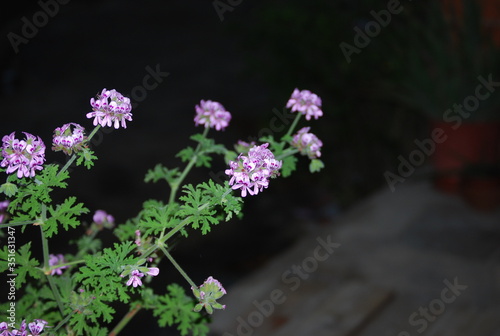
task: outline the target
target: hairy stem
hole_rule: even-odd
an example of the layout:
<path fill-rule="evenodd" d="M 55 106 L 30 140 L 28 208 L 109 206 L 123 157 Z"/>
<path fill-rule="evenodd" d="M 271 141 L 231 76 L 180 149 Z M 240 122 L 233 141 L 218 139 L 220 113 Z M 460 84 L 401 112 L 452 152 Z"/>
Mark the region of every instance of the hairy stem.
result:
<path fill-rule="evenodd" d="M 188 163 L 183 171 L 180 176 L 176 179 L 175 183 L 171 183 L 171 190 L 168 203 L 171 204 L 174 202 L 176 195 L 178 189 L 189 172 L 197 161 L 199 152 L 201 148 L 201 144 L 198 144 L 191 159 Z M 209 129 L 209 127 L 205 127 L 203 134 L 204 139 L 208 133 Z"/>
<path fill-rule="evenodd" d="M 108 336 L 113 336 L 118 335 L 118 334 L 142 308 L 141 304 L 137 304 L 130 308 L 130 309 L 127 313 L 122 319 L 109 334 Z"/>
<path fill-rule="evenodd" d="M 69 314 L 54 327 L 55 328 L 50 331 L 53 333 L 59 329 L 66 324 L 66 323 L 76 312 L 76 310 L 74 310 Z"/>
<path fill-rule="evenodd" d="M 175 260 L 172 256 L 167 250 L 164 246 L 160 246 L 160 248 L 163 252 L 165 255 L 179 272 L 190 285 L 195 288 L 197 287 L 187 274 L 180 266 Z"/>
<path fill-rule="evenodd" d="M 141 257 L 146 258 L 153 253 L 159 248 L 165 246 L 166 241 L 179 231 L 186 225 L 190 222 L 192 216 L 188 216 L 183 220 L 175 227 L 173 228 L 165 235 L 162 234 L 157 240 L 156 243 L 143 253 Z M 205 208 L 210 205 L 209 203 L 205 203 L 198 208 L 199 212 Z"/>
<path fill-rule="evenodd" d="M 297 153 L 300 150 L 293 148 L 288 148 L 279 155 L 274 158 L 277 160 L 281 160 L 289 156 L 291 156 Z"/>
<path fill-rule="evenodd" d="M 300 112 L 297 112 L 297 115 L 289 129 L 285 136 L 283 136 L 283 138 L 290 137 L 293 132 L 299 121 L 302 115 Z"/>
<path fill-rule="evenodd" d="M 43 229 L 43 225 L 40 225 L 41 238 L 42 242 L 42 247 L 44 263 L 43 269 L 46 271 L 50 269 L 49 262 L 49 257 L 50 259 L 49 253 L 48 240 L 45 236 Z M 53 294 L 61 314 L 64 315 L 64 306 L 59 292 L 53 280 L 52 276 L 50 273 L 46 273 L 46 276 Z M 47 209 L 45 204 L 42 204 L 42 210 L 41 214 L 43 223 L 46 219 L 46 211 Z"/>

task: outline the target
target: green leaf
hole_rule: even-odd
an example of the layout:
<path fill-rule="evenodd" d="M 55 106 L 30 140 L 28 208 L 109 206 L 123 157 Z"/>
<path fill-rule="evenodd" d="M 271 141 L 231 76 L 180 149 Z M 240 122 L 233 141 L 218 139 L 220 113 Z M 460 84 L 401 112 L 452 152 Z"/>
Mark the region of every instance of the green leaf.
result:
<path fill-rule="evenodd" d="M 191 184 L 183 186 L 183 191 L 184 195 L 178 198 L 185 203 L 180 206 L 177 216 L 183 220 L 186 220 L 195 229 L 201 228 L 202 234 L 208 233 L 211 229 L 211 225 L 218 224 L 219 219 L 214 217 L 216 211 L 210 208 L 210 196 L 208 196 L 199 188 L 194 188 Z"/>
<path fill-rule="evenodd" d="M 296 169 L 296 163 L 298 159 L 294 156 L 286 156 L 282 161 L 281 175 L 284 177 L 286 177 L 290 176 L 292 172 Z"/>
<path fill-rule="evenodd" d="M 311 173 L 318 172 L 323 168 L 324 168 L 324 164 L 321 160 L 317 159 L 312 159 L 309 166 L 309 169 Z"/>
<path fill-rule="evenodd" d="M 6 244 L 2 250 L 0 250 L 0 259 L 5 262 L 0 263 L 0 272 L 7 272 L 11 274 L 18 274 L 15 278 L 15 288 L 19 290 L 26 281 L 27 274 L 35 279 L 40 279 L 43 273 L 39 267 L 41 266 L 38 260 L 31 258 L 31 241 L 17 249 L 11 248 L 13 244 Z"/>
<path fill-rule="evenodd" d="M 180 159 L 184 162 L 185 162 L 189 161 L 194 155 L 195 151 L 192 147 L 188 146 L 188 147 L 182 150 L 178 153 L 177 152 L 176 157 L 182 158 Z"/>
<path fill-rule="evenodd" d="M 13 184 L 15 183 L 6 182 L 0 186 L 0 193 L 4 193 L 9 198 L 13 196 L 17 193 L 18 189 L 17 185 Z"/>
<path fill-rule="evenodd" d="M 176 283 L 167 286 L 167 293 L 156 298 L 155 307 L 153 310 L 153 315 L 158 318 L 158 323 L 159 327 L 172 326 L 177 323 L 177 328 L 182 336 L 188 335 L 201 336 L 207 335 L 209 331 L 206 320 L 200 313 L 193 311 L 195 303 L 192 297 L 187 296 L 183 288 Z"/>
<path fill-rule="evenodd" d="M 75 279 L 84 285 L 89 287 L 91 292 L 96 293 L 105 301 L 119 300 L 125 303 L 129 302 L 130 296 L 127 292 L 129 290 L 126 285 L 126 279 L 119 276 L 127 265 L 135 265 L 137 258 L 133 254 L 135 247 L 130 240 L 121 244 L 115 243 L 113 248 L 106 248 L 100 253 L 93 255 L 89 255 L 85 257 L 86 265 L 80 268 L 80 272 L 75 275 Z"/>
<path fill-rule="evenodd" d="M 45 165 L 43 170 L 38 173 L 34 179 L 24 178 L 19 179 L 14 175 L 10 175 L 8 178 L 8 182 L 13 182 L 15 181 L 18 187 L 18 191 L 15 196 L 17 196 L 11 200 L 9 207 L 14 215 L 13 218 L 19 219 L 24 213 L 28 219 L 25 220 L 32 220 L 40 216 L 41 207 L 41 203 L 49 204 L 52 200 L 49 193 L 55 188 L 66 188 L 68 184 L 64 181 L 69 177 L 67 170 L 58 175 L 59 168 L 56 164 Z"/>
<path fill-rule="evenodd" d="M 61 225 L 66 231 L 70 227 L 74 228 L 80 224 L 80 222 L 77 217 L 78 216 L 89 212 L 89 209 L 85 208 L 82 203 L 75 204 L 76 200 L 76 197 L 68 197 L 63 203 L 58 205 L 54 208 L 52 205 L 47 207 L 50 216 L 47 220 L 43 225 L 44 232 L 49 239 L 53 234 L 57 234 L 58 230 L 58 226 Z"/>
<path fill-rule="evenodd" d="M 150 168 L 147 173 L 144 180 L 146 183 L 150 182 L 154 182 L 155 183 L 162 179 L 166 180 L 168 184 L 172 184 L 180 175 L 181 174 L 178 168 L 170 169 L 169 169 L 165 167 L 161 164 L 157 164 L 152 171 Z"/>
<path fill-rule="evenodd" d="M 98 159 L 97 156 L 94 155 L 94 151 L 87 147 L 83 147 L 82 150 L 76 153 L 77 157 L 76 161 L 76 165 L 79 166 L 83 163 L 86 168 L 89 169 L 94 165 L 94 161 Z"/>

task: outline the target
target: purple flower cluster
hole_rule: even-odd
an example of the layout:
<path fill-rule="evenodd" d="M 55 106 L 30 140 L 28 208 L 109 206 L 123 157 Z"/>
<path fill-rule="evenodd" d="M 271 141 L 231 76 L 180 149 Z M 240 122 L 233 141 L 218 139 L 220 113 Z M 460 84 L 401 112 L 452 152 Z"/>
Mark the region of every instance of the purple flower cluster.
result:
<path fill-rule="evenodd" d="M 93 216 L 93 222 L 99 227 L 112 228 L 114 225 L 115 220 L 114 217 L 103 210 L 97 210 Z"/>
<path fill-rule="evenodd" d="M 125 97 L 120 93 L 113 89 L 111 90 L 103 89 L 100 95 L 97 96 L 97 99 L 91 97 L 90 103 L 94 111 L 86 114 L 87 118 L 94 118 L 93 125 L 96 126 L 99 124 L 103 127 L 111 127 L 113 124 L 115 129 L 120 127 L 126 128 L 126 120 L 132 121 L 132 114 L 131 112 L 132 106 L 129 98 Z"/>
<path fill-rule="evenodd" d="M 17 169 L 17 177 L 35 177 L 35 170 L 42 170 L 45 159 L 45 151 L 46 147 L 40 137 L 36 137 L 31 134 L 24 132 L 26 139 L 24 140 L 15 139 L 15 131 L 9 135 L 4 136 L 2 139 L 2 155 L 3 159 L 0 164 L 1 167 L 7 167 L 6 173 L 10 174 L 15 172 Z"/>
<path fill-rule="evenodd" d="M 55 254 L 50 254 L 49 257 L 49 266 L 52 267 L 62 264 L 66 263 L 64 256 L 61 254 L 53 255 Z M 60 266 L 62 267 L 57 267 L 52 269 L 50 274 L 53 275 L 62 275 L 62 270 L 68 268 L 68 266 Z"/>
<path fill-rule="evenodd" d="M 225 170 L 226 175 L 232 176 L 229 182 L 233 190 L 241 189 L 241 196 L 246 198 L 247 192 L 251 195 L 256 195 L 269 185 L 269 178 L 273 178 L 279 175 L 279 170 L 282 165 L 282 161 L 276 160 L 272 152 L 266 147 L 270 144 L 266 143 L 259 146 L 255 146 L 249 150 L 247 155 L 240 154 L 237 161 L 230 161 L 229 165 L 230 169 Z"/>
<path fill-rule="evenodd" d="M 221 304 L 216 301 L 227 293 L 219 281 L 210 276 L 205 281 L 199 288 L 191 287 L 192 291 L 195 296 L 200 302 L 194 306 L 194 311 L 198 312 L 204 308 L 209 314 L 213 313 L 213 309 L 225 309 L 226 306 Z"/>
<path fill-rule="evenodd" d="M 69 123 L 62 126 L 63 127 L 59 127 L 54 130 L 52 151 L 63 151 L 65 154 L 70 155 L 74 152 L 81 151 L 85 144 L 86 137 L 84 135 L 84 129 L 81 125 L 74 123 Z"/>
<path fill-rule="evenodd" d="M 36 319 L 27 325 L 25 320 L 23 320 L 19 329 L 15 329 L 9 330 L 9 325 L 5 322 L 0 322 L 0 336 L 37 336 L 42 334 L 45 327 L 48 322 L 44 320 L 40 319 Z"/>
<path fill-rule="evenodd" d="M 292 140 L 291 145 L 299 150 L 302 155 L 307 155 L 310 159 L 314 159 L 319 158 L 321 154 L 320 150 L 323 144 L 322 141 L 317 138 L 317 136 L 312 133 L 308 133 L 311 127 L 304 127 L 298 131 L 298 133 L 294 135 Z"/>
<path fill-rule="evenodd" d="M 309 120 L 313 117 L 316 119 L 324 114 L 321 109 L 322 102 L 320 97 L 308 90 L 304 90 L 300 91 L 296 88 L 293 92 L 286 106 L 287 108 L 291 108 L 292 112 L 298 111 L 305 115 L 306 119 Z"/>
<path fill-rule="evenodd" d="M 228 126 L 231 116 L 230 112 L 226 111 L 222 104 L 218 102 L 213 101 L 209 100 L 201 100 L 199 105 L 196 105 L 195 109 L 196 111 L 196 115 L 194 119 L 196 126 L 200 125 L 205 125 L 205 127 L 215 128 L 217 131 L 224 130 L 224 128 Z"/>

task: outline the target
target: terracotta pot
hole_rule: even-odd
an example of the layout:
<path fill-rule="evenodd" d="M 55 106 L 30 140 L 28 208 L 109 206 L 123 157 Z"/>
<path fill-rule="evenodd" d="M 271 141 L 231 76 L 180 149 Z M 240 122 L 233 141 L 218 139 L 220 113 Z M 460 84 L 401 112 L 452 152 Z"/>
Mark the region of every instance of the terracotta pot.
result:
<path fill-rule="evenodd" d="M 441 121 L 436 121 L 432 122 L 432 129 L 438 128 L 442 129 L 446 139 L 440 143 L 436 143 L 435 150 L 431 157 L 432 163 L 436 172 L 435 186 L 442 191 L 460 194 L 464 170 L 472 165 L 485 165 L 496 166 L 500 165 L 500 122 L 491 122 L 487 123 L 475 122 L 465 122 L 458 126 Z"/>
<path fill-rule="evenodd" d="M 494 211 L 500 207 L 500 177 L 490 176 L 492 177 L 480 176 L 473 176 L 469 177 L 462 178 L 461 189 L 461 196 L 470 206 L 478 210 L 486 212 Z"/>
<path fill-rule="evenodd" d="M 494 43 L 498 46 L 500 46 L 500 1 L 496 0 L 475 0 L 479 5 L 481 9 L 482 21 L 482 25 L 485 32 L 491 36 Z M 443 9 L 443 11 L 448 18 L 455 17 L 463 17 L 463 0 L 441 0 Z M 465 0 L 469 2 L 473 0 Z"/>

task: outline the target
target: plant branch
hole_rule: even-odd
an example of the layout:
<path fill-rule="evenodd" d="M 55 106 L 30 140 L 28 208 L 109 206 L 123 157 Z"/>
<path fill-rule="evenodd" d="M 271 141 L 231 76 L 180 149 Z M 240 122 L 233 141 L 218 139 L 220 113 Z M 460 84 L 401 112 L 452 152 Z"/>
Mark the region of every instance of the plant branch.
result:
<path fill-rule="evenodd" d="M 302 115 L 300 112 L 297 112 L 297 115 L 289 129 L 285 136 L 282 137 L 282 139 L 288 137 L 292 134 L 300 119 Z"/>
<path fill-rule="evenodd" d="M 108 336 L 116 336 L 130 321 L 141 309 L 143 307 L 139 303 L 132 307 L 131 307 L 129 311 L 115 327 L 109 334 Z"/>
<path fill-rule="evenodd" d="M 187 274 L 180 266 L 175 260 L 172 256 L 167 250 L 164 246 L 160 246 L 160 248 L 163 252 L 165 255 L 179 272 L 184 278 L 193 288 L 197 288 L 197 287 Z"/>

